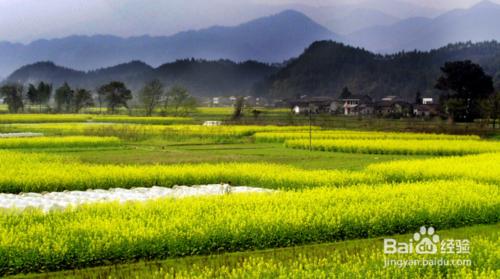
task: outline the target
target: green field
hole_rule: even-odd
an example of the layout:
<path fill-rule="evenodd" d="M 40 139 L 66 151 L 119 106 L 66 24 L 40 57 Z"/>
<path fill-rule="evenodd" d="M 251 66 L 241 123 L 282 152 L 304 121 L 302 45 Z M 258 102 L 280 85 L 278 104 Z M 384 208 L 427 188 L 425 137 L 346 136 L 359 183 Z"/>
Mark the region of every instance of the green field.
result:
<path fill-rule="evenodd" d="M 26 192 L 42 193 L 56 191 L 229 183 L 234 186 L 249 186 L 273 189 L 269 194 L 254 193 L 174 199 L 170 198 L 122 203 L 106 202 L 76 206 L 54 211 L 0 209 L 0 276 L 59 277 L 108 278 L 277 278 L 354 278 L 453 278 L 457 277 L 492 278 L 499 275 L 500 171 L 500 144 L 493 134 L 487 139 L 472 135 L 463 136 L 447 135 L 438 129 L 435 134 L 395 133 L 369 131 L 365 126 L 372 124 L 356 119 L 345 120 L 359 125 L 340 130 L 321 125 L 313 126 L 312 150 L 309 150 L 309 127 L 302 120 L 292 125 L 278 125 L 287 113 L 281 109 L 266 112 L 276 120 L 261 126 L 249 117 L 243 120 L 255 125 L 226 125 L 218 127 L 201 127 L 203 120 L 226 119 L 231 110 L 221 108 L 202 108 L 189 119 L 74 115 L 14 115 L 0 116 L 0 133 L 17 132 L 41 132 L 41 137 L 0 139 L 0 192 L 16 194 Z M 470 266 L 384 267 L 383 235 L 405 240 L 422 226 L 434 226 L 441 236 L 466 238 L 471 240 Z M 444 255 L 446 259 L 459 259 L 461 255 Z M 408 259 L 422 256 L 410 253 Z"/>
<path fill-rule="evenodd" d="M 179 258 L 161 261 L 151 261 L 76 270 L 43 274 L 32 274 L 22 277 L 29 278 L 119 278 L 188 278 L 223 277 L 248 278 L 263 277 L 312 278 L 353 277 L 401 277 L 425 278 L 452 277 L 493 278 L 499 277 L 499 254 L 495 253 L 500 242 L 500 224 L 487 226 L 483 225 L 464 228 L 441 231 L 440 235 L 445 237 L 462 238 L 468 238 L 472 236 L 480 242 L 482 251 L 474 251 L 467 258 L 474 262 L 487 266 L 488 272 L 480 273 L 469 270 L 463 271 L 456 269 L 415 268 L 407 270 L 396 267 L 385 268 L 383 256 L 381 249 L 383 237 L 333 243 L 309 245 L 285 248 L 233 253 L 224 253 L 207 256 L 196 256 Z M 406 240 L 410 235 L 397 235 L 396 239 Z"/>

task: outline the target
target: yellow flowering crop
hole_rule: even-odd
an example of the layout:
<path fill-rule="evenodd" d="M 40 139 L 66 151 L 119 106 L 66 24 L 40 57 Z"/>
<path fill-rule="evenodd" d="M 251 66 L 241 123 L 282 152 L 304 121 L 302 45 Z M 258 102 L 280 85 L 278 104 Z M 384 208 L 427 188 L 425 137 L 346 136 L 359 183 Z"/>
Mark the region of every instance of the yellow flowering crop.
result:
<path fill-rule="evenodd" d="M 124 123 L 149 124 L 163 124 L 184 123 L 193 121 L 193 118 L 183 117 L 141 117 L 121 115 L 104 115 L 82 114 L 0 114 L 0 123 L 6 124 L 7 123 L 55 123 L 78 122 L 88 122 L 86 121 L 99 122 Z"/>
<path fill-rule="evenodd" d="M 416 140 L 479 140 L 480 136 L 472 135 L 462 136 L 458 135 L 436 134 L 410 133 L 385 132 L 365 131 L 336 130 L 318 130 L 312 132 L 312 139 L 367 139 L 393 139 Z M 259 132 L 255 134 L 255 138 L 259 141 L 268 142 L 283 142 L 287 140 L 302 139 L 309 139 L 310 135 L 306 130 L 301 132 Z"/>
<path fill-rule="evenodd" d="M 299 188 L 325 186 L 345 186 L 355 184 L 381 181 L 376 177 L 368 173 L 354 172 L 339 170 L 305 170 L 283 165 L 240 163 L 214 164 L 135 166 L 101 165 L 81 163 L 68 158 L 45 154 L 40 154 L 0 151 L 0 192 L 32 192 L 74 190 L 99 189 L 140 187 L 186 185 L 194 185 L 230 182 L 234 185 L 252 186 L 270 188 L 295 189 Z"/>
<path fill-rule="evenodd" d="M 458 157 L 449 157 L 418 160 L 408 160 L 389 162 L 370 165 L 367 170 L 379 175 L 384 176 L 387 180 L 392 181 L 426 180 L 441 179 L 468 179 L 500 185 L 500 153 L 487 153 L 489 154 L 473 155 Z"/>
<path fill-rule="evenodd" d="M 37 148 L 49 148 L 72 147 L 92 147 L 111 146 L 120 144 L 121 142 L 118 138 L 114 137 L 99 137 L 77 136 L 70 136 L 68 137 L 43 137 L 21 138 L 0 138 L 0 149 L 8 149 Z M 2 157 L 2 161 L 6 161 L 10 160 L 6 157 Z"/>
<path fill-rule="evenodd" d="M 125 204 L 109 203 L 89 205 L 63 211 L 55 211 L 47 214 L 37 210 L 23 212 L 7 211 L 0 214 L 0 274 L 76 268 L 143 259 L 153 259 L 212 253 L 216 252 L 249 250 L 389 235 L 400 233 L 412 233 L 424 223 L 439 229 L 483 223 L 495 223 L 500 221 L 500 188 L 495 185 L 486 185 L 468 181 L 433 181 L 429 182 L 397 185 L 385 184 L 368 186 L 362 185 L 343 188 L 316 188 L 296 192 L 292 191 L 252 194 L 232 194 L 224 196 L 158 200 Z"/>
<path fill-rule="evenodd" d="M 456 155 L 475 154 L 500 151 L 500 142 L 494 141 L 462 140 L 409 140 L 387 139 L 376 139 L 366 140 L 351 139 L 347 140 L 312 140 L 312 150 L 339 152 L 356 153 L 383 154 L 400 154 L 411 155 L 416 154 L 439 155 Z M 285 142 L 285 146 L 292 148 L 305 149 L 309 148 L 310 144 L 310 140 L 289 140 Z"/>

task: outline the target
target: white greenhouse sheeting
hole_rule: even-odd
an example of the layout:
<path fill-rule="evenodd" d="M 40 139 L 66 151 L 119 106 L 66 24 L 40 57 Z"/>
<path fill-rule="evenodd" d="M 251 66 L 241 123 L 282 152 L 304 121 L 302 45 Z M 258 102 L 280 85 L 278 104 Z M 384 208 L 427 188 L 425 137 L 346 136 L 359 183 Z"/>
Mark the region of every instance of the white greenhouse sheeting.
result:
<path fill-rule="evenodd" d="M 28 132 L 24 132 L 22 133 L 0 133 L 0 138 L 15 138 L 32 137 L 40 137 L 44 135 L 41 133 L 34 133 Z"/>
<path fill-rule="evenodd" d="M 273 192 L 273 190 L 249 187 L 234 187 L 224 184 L 213 184 L 215 185 L 187 186 L 175 186 L 172 188 L 161 187 L 155 186 L 151 188 L 139 188 L 127 189 L 117 188 L 106 190 L 68 191 L 61 192 L 39 193 L 0 194 L 0 209 L 12 209 L 25 210 L 31 208 L 41 209 L 45 212 L 56 210 L 62 210 L 68 207 L 92 203 L 117 201 L 122 203 L 130 201 L 145 201 L 168 197 L 175 198 L 181 198 L 195 196 L 220 195 L 234 193 L 242 193 L 255 192 L 259 193 L 268 192 Z"/>

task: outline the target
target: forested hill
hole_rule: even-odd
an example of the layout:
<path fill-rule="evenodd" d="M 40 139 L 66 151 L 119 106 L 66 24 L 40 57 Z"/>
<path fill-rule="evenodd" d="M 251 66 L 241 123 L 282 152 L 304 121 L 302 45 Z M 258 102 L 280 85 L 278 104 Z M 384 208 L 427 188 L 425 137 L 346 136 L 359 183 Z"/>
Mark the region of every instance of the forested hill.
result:
<path fill-rule="evenodd" d="M 430 52 L 403 52 L 387 56 L 377 55 L 362 49 L 348 46 L 330 41 L 320 41 L 314 43 L 299 57 L 273 75 L 260 86 L 260 94 L 280 98 L 288 98 L 301 95 L 339 96 L 343 87 L 348 86 L 353 93 L 360 94 L 367 94 L 373 97 L 378 98 L 388 95 L 397 95 L 409 100 L 413 100 L 416 92 L 420 91 L 427 95 L 436 96 L 437 92 L 433 88 L 434 84 L 440 73 L 440 68 L 446 61 L 465 60 L 471 60 L 482 65 L 486 72 L 495 78 L 498 87 L 500 83 L 500 43 L 496 42 L 470 43 L 453 44 Z"/>
<path fill-rule="evenodd" d="M 5 82 L 34 83 L 41 81 L 49 82 L 57 86 L 67 81 L 71 86 L 86 88 L 92 90 L 103 84 L 116 80 L 125 82 L 131 89 L 136 90 L 140 88 L 147 82 L 156 78 L 163 82 L 165 86 L 181 85 L 187 88 L 193 95 L 202 96 L 239 95 L 250 94 L 252 88 L 255 83 L 263 80 L 277 71 L 278 67 L 253 61 L 238 63 L 226 60 L 209 61 L 189 59 L 187 60 L 180 60 L 162 65 L 158 68 L 154 68 L 140 61 L 134 61 L 112 67 L 86 72 L 73 70 L 56 65 L 51 62 L 41 62 L 21 67 L 9 76 Z"/>
<path fill-rule="evenodd" d="M 123 81 L 132 89 L 136 90 L 152 79 L 158 78 L 167 86 L 179 85 L 187 87 L 193 95 L 200 96 L 242 95 L 251 94 L 276 98 L 293 98 L 298 95 L 323 96 L 337 97 L 346 85 L 354 94 L 368 94 L 376 99 L 388 95 L 397 95 L 412 101 L 417 91 L 421 91 L 425 96 L 437 96 L 437 92 L 433 89 L 436 80 L 440 74 L 440 68 L 446 61 L 471 60 L 482 65 L 486 72 L 494 77 L 498 87 L 500 87 L 500 43 L 492 42 L 455 44 L 428 52 L 404 52 L 386 56 L 375 54 L 365 50 L 330 41 L 318 41 L 308 47 L 303 54 L 280 67 L 253 61 L 238 63 L 227 60 L 212 61 L 188 59 L 164 64 L 156 69 L 140 61 L 132 62 L 88 72 L 78 71 L 58 66 L 51 62 L 41 62 L 21 67 L 6 79 L 11 82 L 32 83 L 44 81 L 59 85 L 66 81 L 73 86 L 94 89 L 98 86 L 113 80 Z"/>

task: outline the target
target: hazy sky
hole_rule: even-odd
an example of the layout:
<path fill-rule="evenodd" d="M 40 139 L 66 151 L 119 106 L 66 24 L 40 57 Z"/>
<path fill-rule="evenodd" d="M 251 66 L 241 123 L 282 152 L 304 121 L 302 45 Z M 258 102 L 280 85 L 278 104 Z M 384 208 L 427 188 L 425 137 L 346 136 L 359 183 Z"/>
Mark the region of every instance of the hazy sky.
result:
<path fill-rule="evenodd" d="M 52 38 L 65 36 L 73 34 L 110 34 L 124 36 L 133 36 L 145 34 L 158 35 L 167 35 L 190 29 L 196 29 L 216 25 L 234 25 L 263 15 L 267 15 L 297 4 L 313 6 L 329 6 L 353 4 L 358 4 L 362 7 L 385 7 L 378 2 L 388 2 L 397 0 L 0 0 L 0 41 L 27 42 L 42 38 Z M 442 10 L 450 10 L 456 8 L 471 6 L 481 0 L 400 0 L 400 1 Z"/>

